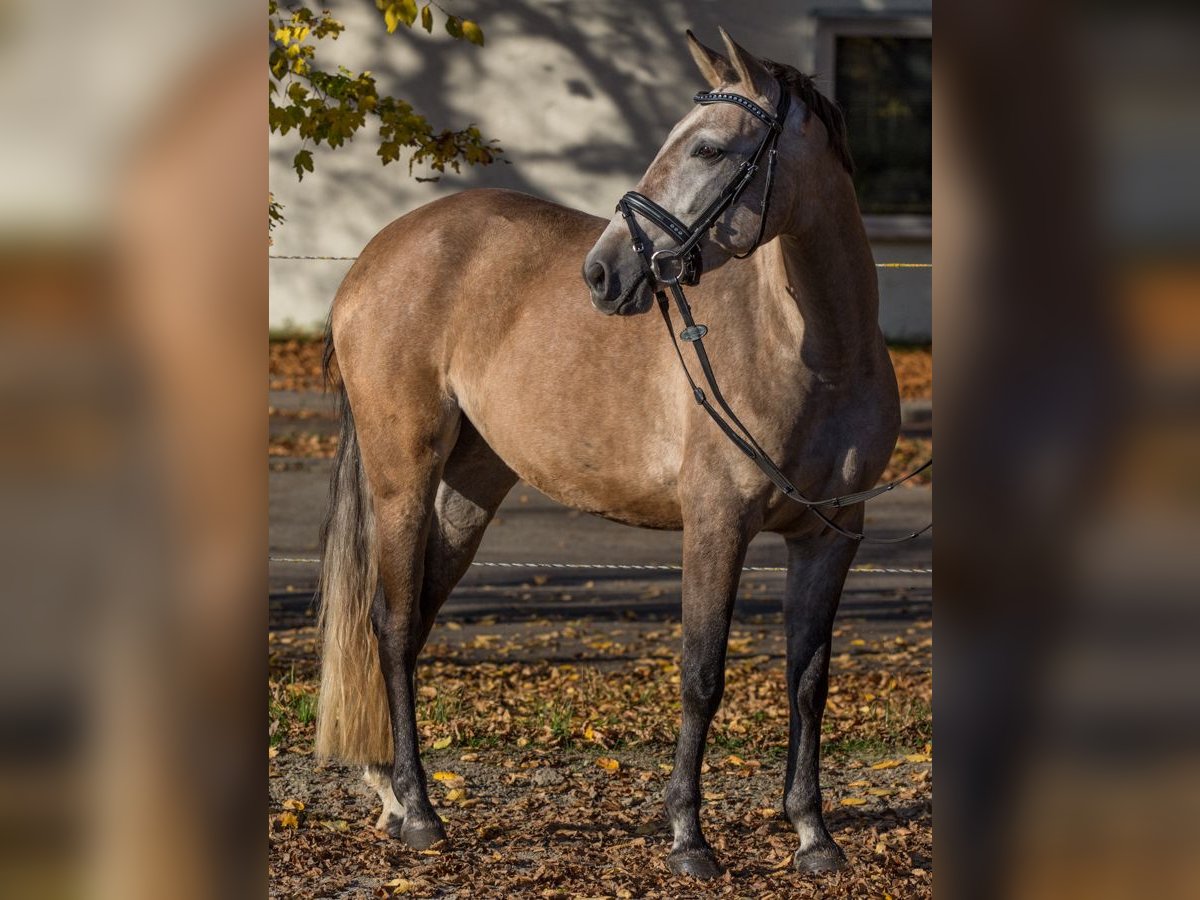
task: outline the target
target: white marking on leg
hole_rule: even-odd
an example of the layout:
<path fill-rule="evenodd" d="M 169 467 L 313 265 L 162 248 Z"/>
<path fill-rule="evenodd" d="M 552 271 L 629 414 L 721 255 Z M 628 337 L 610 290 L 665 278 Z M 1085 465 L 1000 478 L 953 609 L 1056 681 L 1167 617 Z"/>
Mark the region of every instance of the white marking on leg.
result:
<path fill-rule="evenodd" d="M 685 815 L 678 815 L 671 817 L 671 824 L 673 836 L 672 852 L 679 849 L 681 845 L 681 834 L 689 818 Z"/>
<path fill-rule="evenodd" d="M 367 766 L 364 770 L 364 780 L 366 784 L 376 791 L 383 805 L 382 811 L 374 827 L 379 830 L 385 830 L 390 817 L 394 815 L 403 820 L 404 810 L 394 793 L 390 778 L 383 771 Z"/>
<path fill-rule="evenodd" d="M 810 822 L 802 819 L 796 825 L 796 831 L 799 838 L 800 845 L 799 850 L 802 852 L 807 850 L 819 842 L 822 835 L 821 829 Z"/>

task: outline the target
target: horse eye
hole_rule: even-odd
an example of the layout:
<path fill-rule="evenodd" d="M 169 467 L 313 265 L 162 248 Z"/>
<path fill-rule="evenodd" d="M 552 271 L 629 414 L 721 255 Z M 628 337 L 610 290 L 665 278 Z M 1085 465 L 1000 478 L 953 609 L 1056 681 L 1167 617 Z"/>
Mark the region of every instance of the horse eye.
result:
<path fill-rule="evenodd" d="M 701 144 L 694 150 L 693 155 L 705 160 L 713 160 L 721 156 L 724 152 L 707 144 Z"/>

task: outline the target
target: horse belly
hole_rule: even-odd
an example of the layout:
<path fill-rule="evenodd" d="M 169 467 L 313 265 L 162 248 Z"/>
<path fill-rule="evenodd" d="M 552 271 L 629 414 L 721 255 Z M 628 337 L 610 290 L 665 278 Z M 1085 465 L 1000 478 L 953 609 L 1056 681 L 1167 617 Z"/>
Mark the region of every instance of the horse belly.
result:
<path fill-rule="evenodd" d="M 680 529 L 682 521 L 677 487 L 681 444 L 668 421 L 632 417 L 630 410 L 595 408 L 562 389 L 571 379 L 554 377 L 553 372 L 531 378 L 526 372 L 520 381 L 502 376 L 489 378 L 485 389 L 460 399 L 464 412 L 489 445 L 520 478 L 550 498 L 566 506 L 629 525 L 661 529 Z"/>

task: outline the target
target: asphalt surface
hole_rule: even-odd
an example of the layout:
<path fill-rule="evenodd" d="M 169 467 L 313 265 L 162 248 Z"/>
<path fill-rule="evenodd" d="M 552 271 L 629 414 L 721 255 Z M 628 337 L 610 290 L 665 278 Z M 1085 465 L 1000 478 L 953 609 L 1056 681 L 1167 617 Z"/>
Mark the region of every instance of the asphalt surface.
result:
<path fill-rule="evenodd" d="M 489 617 L 506 619 L 605 617 L 652 620 L 679 618 L 679 573 L 602 570 L 539 570 L 472 567 L 438 617 L 466 621 Z M 681 553 L 681 534 L 632 528 L 565 508 L 520 482 L 509 494 L 485 536 L 476 561 L 626 564 L 678 564 Z M 331 460 L 273 458 L 270 464 L 269 539 L 271 556 L 318 557 L 318 532 L 327 501 Z M 850 574 L 839 611 L 842 618 L 852 618 L 861 633 L 889 633 L 931 615 L 932 577 L 924 574 Z M 269 563 L 270 616 L 272 629 L 296 627 L 311 623 L 317 566 L 305 563 Z M 896 534 L 922 526 L 931 515 L 932 493 L 929 487 L 904 487 L 871 502 L 867 518 L 867 531 Z M 775 617 L 780 610 L 784 573 L 745 573 L 734 617 L 743 621 Z M 885 568 L 930 568 L 932 537 L 928 535 L 900 545 L 862 545 L 855 564 Z M 782 538 L 762 534 L 753 541 L 746 561 L 749 566 L 781 566 L 786 562 Z"/>

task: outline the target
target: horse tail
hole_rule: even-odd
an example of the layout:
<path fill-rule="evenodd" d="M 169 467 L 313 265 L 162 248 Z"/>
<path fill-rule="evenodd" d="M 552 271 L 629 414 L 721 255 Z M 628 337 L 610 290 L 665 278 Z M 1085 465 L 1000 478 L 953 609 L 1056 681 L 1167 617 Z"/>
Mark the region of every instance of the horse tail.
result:
<path fill-rule="evenodd" d="M 372 627 L 371 612 L 378 581 L 378 552 L 372 503 L 353 416 L 341 374 L 337 369 L 331 327 L 327 327 L 324 366 L 327 387 L 337 388 L 341 421 L 340 440 L 332 472 L 330 506 L 320 535 L 323 548 L 319 588 L 320 602 L 318 624 L 321 648 L 321 674 L 316 733 L 316 754 L 322 758 L 335 758 L 350 764 L 390 764 L 392 751 L 389 714 L 376 637 Z"/>

